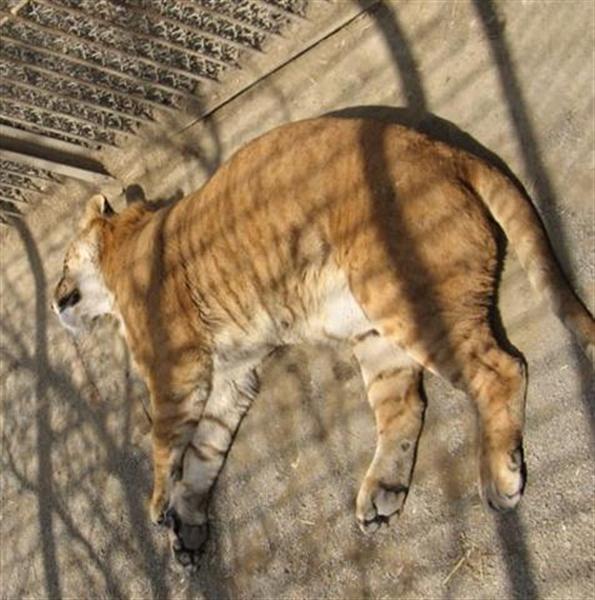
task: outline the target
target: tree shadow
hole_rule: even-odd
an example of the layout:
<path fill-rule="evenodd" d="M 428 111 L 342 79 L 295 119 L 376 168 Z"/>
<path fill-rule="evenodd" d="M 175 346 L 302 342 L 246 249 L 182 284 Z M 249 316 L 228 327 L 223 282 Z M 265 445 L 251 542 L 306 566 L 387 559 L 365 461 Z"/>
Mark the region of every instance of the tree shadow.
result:
<path fill-rule="evenodd" d="M 506 38 L 505 25 L 497 13 L 492 0 L 472 0 L 479 18 L 496 68 L 502 91 L 505 97 L 510 121 L 512 122 L 521 150 L 526 169 L 535 185 L 536 193 L 535 204 L 548 228 L 555 235 L 550 237 L 552 245 L 556 250 L 556 255 L 564 267 L 563 271 L 567 273 L 571 264 L 563 224 L 559 216 L 560 203 L 543 160 L 537 137 L 533 128 L 530 110 L 524 97 L 521 85 L 516 74 Z M 595 447 L 595 390 L 593 370 L 590 362 L 574 343 L 572 350 L 575 367 L 578 373 L 581 386 L 581 397 L 591 430 L 591 446 Z"/>
<path fill-rule="evenodd" d="M 497 156 L 451 123 L 428 113 L 428 105 L 421 76 L 408 41 L 399 22 L 397 11 L 392 7 L 383 5 L 370 11 L 377 28 L 382 34 L 393 58 L 396 73 L 402 84 L 407 101 L 407 110 L 386 107 L 359 107 L 336 112 L 335 116 L 354 117 L 366 116 L 408 126 L 472 153 L 503 171 L 522 189 L 520 182 Z M 474 0 L 500 79 L 507 101 L 509 112 L 523 150 L 528 169 L 536 182 L 539 197 L 554 201 L 553 188 L 539 154 L 536 138 L 532 131 L 528 114 L 497 16 L 490 0 Z M 501 540 L 510 583 L 515 597 L 535 597 L 538 593 L 522 521 L 519 513 L 512 513 L 504 519 L 497 519 L 497 531 Z M 586 361 L 575 348 L 576 363 L 579 369 L 583 388 L 582 397 L 589 415 L 593 417 L 592 388 L 588 383 L 591 377 Z M 518 352 L 507 339 L 498 312 L 493 313 L 494 332 L 505 348 L 518 356 Z M 387 164 L 384 169 L 376 169 L 367 176 L 371 184 L 379 179 L 390 189 L 392 182 L 383 180 L 383 173 L 388 172 Z M 499 280 L 504 254 L 501 235 L 500 251 Z M 561 223 L 549 221 L 555 231 L 561 231 Z M 564 264 L 568 264 L 564 251 L 558 248 Z M 390 245 L 390 232 L 385 232 L 386 245 Z M 415 259 L 420 270 L 424 271 L 423 261 Z M 383 216 L 384 208 L 379 208 L 379 216 Z M 516 550 L 513 556 L 510 551 L 513 546 Z M 594 427 L 595 420 L 591 417 L 591 426 Z"/>
<path fill-rule="evenodd" d="M 122 596 L 123 584 L 110 571 L 109 562 L 94 549 L 94 540 L 83 533 L 75 520 L 62 509 L 69 502 L 54 481 L 52 455 L 55 451 L 55 435 L 51 427 L 52 408 L 48 396 L 48 386 L 67 398 L 76 417 L 92 424 L 95 442 L 102 446 L 108 471 L 117 479 L 123 489 L 131 524 L 133 546 L 126 546 L 126 536 L 114 532 L 111 543 L 122 545 L 132 552 L 140 548 L 143 575 L 148 582 L 153 598 L 165 598 L 173 593 L 163 574 L 169 564 L 162 549 L 157 547 L 147 523 L 142 493 L 150 487 L 147 468 L 141 468 L 132 480 L 122 465 L 138 461 L 129 446 L 118 442 L 108 424 L 110 409 L 100 407 L 91 409 L 70 377 L 52 367 L 48 358 L 46 329 L 47 311 L 46 284 L 41 255 L 29 230 L 20 221 L 16 226 L 26 251 L 35 282 L 35 352 L 29 354 L 15 343 L 11 351 L 22 353 L 19 358 L 35 377 L 36 402 L 37 480 L 29 481 L 9 459 L 5 467 L 22 480 L 23 486 L 36 494 L 46 592 L 51 597 L 60 597 L 65 591 L 55 534 L 56 520 L 65 526 L 69 539 L 83 545 L 91 564 L 102 572 L 106 589 L 117 598 Z M 381 4 L 370 12 L 392 53 L 396 75 L 401 80 L 410 108 L 398 109 L 390 107 L 356 107 L 333 113 L 345 117 L 369 117 L 407 125 L 479 156 L 507 173 L 518 183 L 514 176 L 498 157 L 451 123 L 428 113 L 428 105 L 421 76 L 406 36 L 399 22 L 397 11 L 392 5 Z M 513 121 L 524 150 L 528 167 L 537 183 L 539 198 L 554 200 L 553 190 L 539 155 L 518 82 L 490 0 L 475 0 L 497 65 Z M 496 518 L 497 529 L 514 597 L 536 597 L 538 591 L 531 563 L 524 525 L 517 513 Z M 225 547 L 212 535 L 208 552 L 211 560 L 188 585 L 186 595 L 189 599 L 199 593 L 219 598 L 233 597 L 241 592 L 222 579 L 214 564 L 222 563 Z M 362 596 L 373 596 L 366 552 L 353 557 Z M 589 398 L 588 367 L 583 359 L 576 359 L 582 373 L 583 397 L 592 417 L 594 408 Z M 126 189 L 127 202 L 147 200 L 141 182 Z M 88 498 L 93 509 L 109 526 L 113 523 L 102 504 L 95 499 Z M 191 159 L 204 160 L 204 168 L 211 173 L 220 161 L 220 155 L 210 159 L 197 152 Z M 307 397 L 313 394 L 308 382 L 301 374 L 296 385 Z M 323 477 L 333 472 L 336 467 L 330 457 L 320 468 Z M 289 460 L 289 450 L 280 443 L 270 450 Z M 545 216 L 554 230 L 562 231 L 553 211 Z M 322 485 L 311 477 L 309 488 L 300 492 L 314 492 Z M 325 423 L 318 417 L 319 438 L 325 436 Z M 157 207 L 179 200 L 180 190 Z M 377 178 L 376 170 L 370 166 L 368 178 Z M 262 464 L 253 464 L 251 473 L 264 468 Z M 259 510 L 249 516 L 254 520 L 261 519 Z M 247 531 L 245 523 L 239 522 L 238 532 Z M 260 425 L 265 430 L 271 423 L 264 418 Z M 342 427 L 349 417 L 342 422 L 335 420 L 333 427 Z M 123 419 L 130 424 L 130 414 L 127 410 Z M 283 435 L 296 434 L 288 426 Z M 416 258 L 419 268 L 424 269 L 420 256 Z M 506 339 L 503 330 L 499 334 L 500 342 Z M 454 531 L 452 543 L 457 543 L 457 535 Z M 363 139 L 362 146 L 374 141 Z M 316 553 L 313 543 L 308 551 Z M 385 242 L 390 245 L 390 231 Z M 301 543 L 309 544 L 305 536 Z M 217 131 L 210 132 L 217 139 Z"/>
<path fill-rule="evenodd" d="M 2 348 L 3 358 L 14 360 L 35 377 L 36 419 L 37 479 L 32 481 L 25 468 L 20 469 L 11 454 L 8 445 L 4 446 L 3 462 L 8 471 L 22 486 L 36 495 L 45 581 L 45 593 L 50 597 L 62 597 L 65 591 L 62 579 L 66 574 L 59 558 L 65 548 L 62 541 L 59 548 L 55 538 L 56 522 L 66 531 L 66 538 L 83 547 L 90 562 L 89 567 L 79 566 L 83 577 L 92 578 L 91 571 L 95 569 L 102 573 L 106 588 L 121 597 L 121 583 L 112 575 L 103 558 L 95 549 L 94 540 L 86 537 L 81 524 L 63 508 L 69 505 L 68 488 L 57 484 L 54 475 L 55 469 L 68 471 L 72 480 L 81 481 L 86 477 L 86 473 L 77 473 L 68 463 L 62 462 L 56 468 L 55 448 L 56 433 L 52 425 L 52 404 L 48 393 L 66 398 L 73 425 L 61 431 L 61 435 L 66 438 L 77 435 L 76 430 L 80 422 L 90 423 L 94 434 L 92 443 L 100 445 L 106 458 L 105 465 L 108 471 L 119 483 L 124 496 L 135 548 L 139 550 L 144 573 L 154 598 L 167 598 L 168 587 L 163 575 L 166 561 L 153 543 L 151 533 L 148 528 L 141 490 L 147 487 L 147 472 L 142 470 L 133 472 L 122 467 L 136 460 L 128 439 L 119 444 L 108 422 L 114 416 L 108 405 L 91 402 L 79 392 L 69 376 L 53 367 L 48 358 L 46 277 L 41 256 L 31 232 L 23 221 L 16 221 L 12 224 L 17 230 L 27 256 L 35 287 L 35 327 L 34 354 L 28 354 L 25 343 L 19 343 L 17 334 L 5 323 L 2 328 L 3 337 L 12 338 L 11 348 Z M 107 507 L 89 496 L 86 500 L 94 509 L 94 516 L 107 523 L 111 522 L 110 515 L 103 512 Z M 7 415 L 17 407 L 6 405 Z M 124 414 L 124 422 L 129 422 L 129 415 Z M 82 484 L 78 491 L 83 492 Z"/>
<path fill-rule="evenodd" d="M 54 485 L 52 473 L 52 451 L 53 437 L 50 428 L 52 409 L 46 394 L 46 381 L 51 369 L 48 358 L 46 327 L 47 323 L 47 303 L 45 295 L 46 281 L 41 258 L 29 229 L 23 221 L 14 219 L 13 224 L 20 237 L 28 259 L 34 279 L 35 309 L 35 353 L 32 359 L 34 366 L 36 409 L 36 439 L 38 472 L 36 484 L 39 526 L 46 590 L 50 598 L 59 598 L 62 594 L 54 534 L 54 514 L 55 508 Z"/>

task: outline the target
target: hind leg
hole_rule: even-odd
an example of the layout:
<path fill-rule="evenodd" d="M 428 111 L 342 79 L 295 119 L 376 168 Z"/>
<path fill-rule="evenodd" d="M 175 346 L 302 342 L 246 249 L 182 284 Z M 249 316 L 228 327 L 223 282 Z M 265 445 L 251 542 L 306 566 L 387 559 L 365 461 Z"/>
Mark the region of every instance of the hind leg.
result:
<path fill-rule="evenodd" d="M 514 508 L 519 501 L 524 490 L 526 475 L 522 445 L 527 377 L 524 361 L 505 352 L 494 338 L 487 323 L 480 327 L 476 328 L 473 335 L 460 345 L 456 362 L 451 365 L 451 381 L 465 390 L 473 399 L 478 413 L 479 435 L 479 481 L 481 498 L 494 510 L 506 510 Z"/>
<path fill-rule="evenodd" d="M 354 353 L 359 362 L 369 401 L 375 416 L 377 431 L 377 445 L 374 457 L 358 493 L 356 504 L 356 516 L 362 530 L 367 533 L 374 532 L 382 522 L 386 522 L 401 511 L 408 492 L 415 459 L 417 444 L 423 423 L 424 403 L 421 397 L 421 367 L 386 338 L 371 331 L 354 345 Z"/>
<path fill-rule="evenodd" d="M 526 388 L 526 369 L 523 361 L 503 350 L 494 337 L 487 321 L 467 323 L 463 321 L 443 329 L 446 333 L 440 337 L 419 339 L 407 345 L 407 352 L 429 370 L 446 378 L 455 386 L 467 392 L 474 402 L 478 416 L 479 438 L 478 451 L 479 483 L 481 498 L 494 510 L 505 510 L 514 508 L 522 496 L 526 475 L 522 446 Z"/>
<path fill-rule="evenodd" d="M 474 230 L 471 225 L 452 239 L 447 254 L 435 238 L 423 247 L 423 262 L 420 254 L 410 253 L 399 256 L 395 267 L 389 260 L 369 276 L 363 268 L 352 270 L 351 284 L 354 295 L 375 329 L 399 347 L 426 369 L 443 377 L 470 395 L 476 406 L 478 415 L 480 492 L 485 502 L 495 509 L 504 510 L 515 507 L 523 493 L 525 477 L 522 448 L 526 378 L 524 363 L 503 350 L 494 337 L 489 320 L 489 310 L 495 285 L 496 248 L 486 235 L 482 241 L 470 242 Z M 364 248 L 356 248 L 358 255 L 366 256 Z M 374 263 L 382 265 L 379 257 Z"/>

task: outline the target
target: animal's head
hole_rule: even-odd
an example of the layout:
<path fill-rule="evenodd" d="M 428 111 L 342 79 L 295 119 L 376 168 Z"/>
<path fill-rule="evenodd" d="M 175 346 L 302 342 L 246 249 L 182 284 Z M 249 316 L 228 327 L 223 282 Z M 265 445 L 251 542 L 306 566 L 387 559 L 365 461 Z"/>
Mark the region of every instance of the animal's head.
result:
<path fill-rule="evenodd" d="M 113 311 L 113 297 L 105 285 L 100 264 L 104 229 L 115 214 L 104 195 L 96 195 L 89 200 L 78 233 L 66 251 L 62 276 L 55 289 L 52 307 L 59 317 L 63 326 L 75 334 L 86 327 L 96 317 Z"/>

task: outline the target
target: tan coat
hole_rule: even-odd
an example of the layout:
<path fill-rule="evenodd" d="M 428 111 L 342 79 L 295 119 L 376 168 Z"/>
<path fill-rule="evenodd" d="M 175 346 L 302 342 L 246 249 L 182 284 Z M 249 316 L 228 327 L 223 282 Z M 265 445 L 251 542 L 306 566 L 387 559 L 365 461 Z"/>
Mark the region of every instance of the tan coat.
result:
<path fill-rule="evenodd" d="M 85 228 L 69 252 L 76 272 L 82 243 L 96 248 L 95 263 L 113 311 L 121 319 L 129 345 L 152 396 L 155 482 L 152 509 L 153 519 L 174 524 L 174 548 L 183 562 L 191 558 L 206 522 L 206 500 L 238 422 L 258 387 L 253 367 L 276 346 L 303 341 L 346 341 L 354 346 L 378 424 L 378 450 L 357 499 L 357 517 L 366 529 L 400 510 L 407 492 L 423 415 L 419 384 L 423 367 L 441 375 L 474 397 L 481 421 L 480 474 L 482 495 L 494 508 L 510 508 L 519 501 L 524 482 L 521 439 L 524 415 L 525 363 L 503 349 L 493 333 L 492 320 L 499 265 L 498 224 L 503 230 L 533 284 L 591 355 L 595 344 L 595 322 L 568 286 L 553 256 L 543 227 L 529 200 L 505 176 L 479 159 L 400 126 L 367 121 L 323 118 L 283 126 L 250 143 L 227 162 L 202 189 L 165 209 L 136 205 L 117 215 L 101 215 L 102 203 L 92 202 Z M 56 301 L 75 285 L 66 272 Z"/>

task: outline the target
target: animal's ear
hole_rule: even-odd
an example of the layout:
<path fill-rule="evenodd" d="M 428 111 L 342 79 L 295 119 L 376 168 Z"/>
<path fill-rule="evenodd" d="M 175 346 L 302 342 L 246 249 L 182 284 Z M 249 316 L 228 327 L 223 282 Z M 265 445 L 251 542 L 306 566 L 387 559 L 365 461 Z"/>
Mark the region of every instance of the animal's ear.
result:
<path fill-rule="evenodd" d="M 83 225 L 87 225 L 94 219 L 100 217 L 109 217 L 116 214 L 106 198 L 103 194 L 96 194 L 88 201 L 83 219 Z"/>

